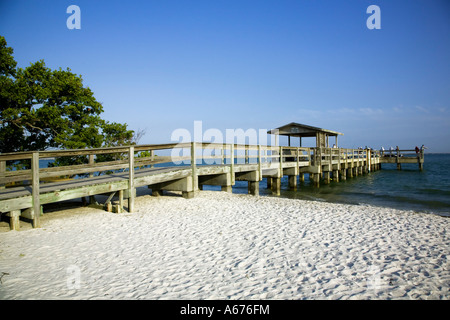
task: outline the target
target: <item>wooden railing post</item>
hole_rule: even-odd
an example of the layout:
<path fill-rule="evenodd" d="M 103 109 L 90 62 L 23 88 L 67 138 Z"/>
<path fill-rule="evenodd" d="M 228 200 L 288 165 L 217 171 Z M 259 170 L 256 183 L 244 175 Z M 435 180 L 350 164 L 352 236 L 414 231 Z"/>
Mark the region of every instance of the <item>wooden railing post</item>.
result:
<path fill-rule="evenodd" d="M 234 165 L 234 142 L 232 142 L 230 146 L 230 166 L 232 185 L 236 184 L 235 183 Z"/>
<path fill-rule="evenodd" d="M 281 171 L 281 175 L 283 171 L 282 172 L 283 168 L 282 166 L 283 164 L 283 148 L 281 145 L 279 148 L 279 166 Z"/>
<path fill-rule="evenodd" d="M 249 145 L 245 145 L 244 150 L 245 148 L 245 158 L 244 163 L 247 164 L 249 163 Z"/>
<path fill-rule="evenodd" d="M 154 150 L 152 150 L 154 149 L 150 150 L 150 158 L 151 162 L 153 162 L 155 157 Z M 154 168 L 154 164 L 152 163 L 150 166 L 150 168 Z"/>
<path fill-rule="evenodd" d="M 90 154 L 89 157 L 89 165 L 94 165 L 94 159 L 95 155 L 94 154 Z M 89 196 L 89 202 L 90 204 L 94 204 L 96 203 L 95 198 L 95 196 L 91 195 L 93 196 Z M 94 173 L 89 173 L 89 176 L 90 178 L 94 177 Z"/>
<path fill-rule="evenodd" d="M 39 152 L 33 152 L 31 161 L 32 183 L 32 197 L 33 213 L 34 211 L 33 218 L 33 223 L 32 223 L 34 228 L 40 228 L 40 217 L 41 211 L 40 200 L 40 196 L 39 173 Z"/>
<path fill-rule="evenodd" d="M 222 145 L 221 154 L 221 163 L 222 165 L 226 164 L 226 153 L 225 155 L 226 148 L 226 144 L 224 144 Z"/>
<path fill-rule="evenodd" d="M 128 210 L 130 213 L 134 212 L 135 189 L 134 182 L 134 146 L 130 146 L 129 149 L 129 156 L 128 154 L 129 160 L 129 175 L 128 194 Z"/>
<path fill-rule="evenodd" d="M 1 162 L 0 160 L 0 179 L 3 179 L 5 177 L 6 169 L 6 161 L 2 160 Z M 5 184 L 0 182 L 0 189 L 4 189 L 5 188 Z"/>
<path fill-rule="evenodd" d="M 260 180 L 262 180 L 262 165 L 261 161 L 262 161 L 261 149 L 261 145 L 259 143 L 258 145 L 258 168 Z"/>
<path fill-rule="evenodd" d="M 198 188 L 197 166 L 196 161 L 197 161 L 196 156 L 196 143 L 193 141 L 191 144 L 191 159 L 192 179 L 192 187 L 193 191 L 196 191 Z"/>

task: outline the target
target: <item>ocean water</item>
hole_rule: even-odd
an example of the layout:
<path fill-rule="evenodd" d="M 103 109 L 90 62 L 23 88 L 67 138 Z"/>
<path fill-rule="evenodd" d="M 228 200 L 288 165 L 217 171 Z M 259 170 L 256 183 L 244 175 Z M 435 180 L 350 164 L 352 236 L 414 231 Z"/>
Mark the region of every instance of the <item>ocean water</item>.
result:
<path fill-rule="evenodd" d="M 396 164 L 383 164 L 382 169 L 365 175 L 349 178 L 345 181 L 333 182 L 327 185 L 321 183 L 319 188 L 312 186 L 306 173 L 304 183 L 298 182 L 297 191 L 288 191 L 288 178 L 283 176 L 281 197 L 351 204 L 364 204 L 430 213 L 450 217 L 450 154 L 425 154 L 424 170 L 420 171 L 417 164 L 402 164 L 402 170 L 397 170 Z M 247 193 L 247 183 L 238 181 L 232 190 L 236 193 Z M 267 183 L 265 178 L 260 184 L 260 195 L 272 196 L 270 190 L 266 189 Z"/>

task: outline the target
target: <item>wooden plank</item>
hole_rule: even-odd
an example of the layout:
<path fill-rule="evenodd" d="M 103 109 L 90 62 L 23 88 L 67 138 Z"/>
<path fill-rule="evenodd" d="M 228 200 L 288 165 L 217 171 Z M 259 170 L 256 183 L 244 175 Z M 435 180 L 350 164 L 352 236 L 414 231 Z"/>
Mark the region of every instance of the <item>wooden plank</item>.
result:
<path fill-rule="evenodd" d="M 3 161 L 9 161 L 22 160 L 31 159 L 32 157 L 32 153 L 30 152 L 18 152 L 16 153 L 8 153 L 0 154 L 0 160 Z"/>
<path fill-rule="evenodd" d="M 111 193 L 105 202 L 105 204 L 106 204 L 110 203 L 113 197 L 115 196 L 116 192 L 117 191 L 115 191 Z"/>
<path fill-rule="evenodd" d="M 111 171 L 116 170 L 123 169 L 128 167 L 127 161 L 116 161 L 118 162 L 106 164 L 98 163 L 94 165 L 81 165 L 77 168 L 66 169 L 67 167 L 43 169 L 42 170 L 41 178 L 45 178 L 63 176 L 74 176 L 82 174 L 97 172 Z"/>
<path fill-rule="evenodd" d="M 206 175 L 212 175 L 217 174 L 230 173 L 230 168 L 229 166 L 219 165 L 208 165 L 206 166 L 201 166 L 197 167 L 196 172 L 197 172 L 197 176 Z"/>
<path fill-rule="evenodd" d="M 187 168 L 169 171 L 163 171 L 156 174 L 139 176 L 135 177 L 135 187 L 138 187 L 147 185 L 151 185 L 168 181 L 173 180 L 181 179 L 186 177 L 192 175 L 192 172 L 190 167 Z"/>
<path fill-rule="evenodd" d="M 28 208 L 32 207 L 32 198 L 30 194 L 29 196 L 19 197 L 3 200 L 0 201 L 0 212 L 9 212 L 15 210 Z"/>
<path fill-rule="evenodd" d="M 54 192 L 45 193 L 40 195 L 41 204 L 51 203 L 73 199 L 89 196 L 107 193 L 121 190 L 122 189 L 128 189 L 128 180 L 121 180 L 123 181 L 110 182 L 102 184 L 84 186 L 72 189 L 68 189 Z"/>
<path fill-rule="evenodd" d="M 94 154 L 100 154 L 123 153 L 127 153 L 129 148 L 123 147 L 109 147 L 107 148 L 82 149 L 67 150 L 47 151 L 40 151 L 40 157 L 43 158 L 63 157 L 84 156 Z"/>

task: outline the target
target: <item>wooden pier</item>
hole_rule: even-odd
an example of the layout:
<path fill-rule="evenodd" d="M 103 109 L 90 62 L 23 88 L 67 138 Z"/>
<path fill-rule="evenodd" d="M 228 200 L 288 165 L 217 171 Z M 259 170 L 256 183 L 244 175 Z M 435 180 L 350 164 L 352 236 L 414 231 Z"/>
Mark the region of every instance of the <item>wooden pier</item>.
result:
<path fill-rule="evenodd" d="M 180 191 L 183 197 L 190 198 L 205 185 L 221 186 L 222 191 L 230 192 L 236 181 L 247 181 L 249 194 L 259 195 L 259 184 L 263 178 L 267 178 L 267 186 L 276 195 L 280 194 L 282 176 L 288 176 L 289 188 L 295 190 L 299 179 L 303 182 L 306 173 L 315 186 L 345 179 L 381 169 L 381 163 L 419 163 L 421 169 L 423 164 L 423 152 L 419 158 L 403 156 L 404 152 L 400 151 L 394 156 L 367 149 L 281 147 L 254 145 L 192 143 L 181 144 L 145 145 L 135 146 L 80 150 L 49 151 L 0 154 L 0 211 L 10 217 L 10 228 L 19 231 L 19 217 L 28 219 L 34 227 L 40 227 L 40 217 L 43 205 L 71 199 L 89 197 L 91 202 L 95 202 L 94 195 L 109 195 L 104 208 L 112 208 L 111 200 L 114 195 L 118 196 L 118 204 L 114 205 L 115 212 L 122 212 L 127 199 L 127 212 L 133 212 L 136 188 L 147 185 L 155 196 L 161 195 L 163 190 Z M 39 164 L 42 160 L 60 157 L 75 157 L 85 159 L 86 164 L 49 168 L 40 168 Z M 25 161 L 30 169 L 9 171 L 5 169 L 18 161 Z M 108 155 L 116 157 L 114 161 L 96 162 L 98 155 Z M 166 155 L 175 152 L 178 156 Z M 143 152 L 150 156 L 142 157 Z"/>
<path fill-rule="evenodd" d="M 249 194 L 258 195 L 261 181 L 266 178 L 268 187 L 274 195 L 281 195 L 281 178 L 287 175 L 289 188 L 296 191 L 298 181 L 304 181 L 306 173 L 314 186 L 336 182 L 381 169 L 381 163 L 395 163 L 400 170 L 403 163 L 419 163 L 419 169 L 423 170 L 424 156 L 423 149 L 418 154 L 413 150 L 401 150 L 380 152 L 369 149 L 355 149 L 337 148 L 337 136 L 341 133 L 295 123 L 291 123 L 268 133 L 289 136 L 289 145 L 292 137 L 300 137 L 300 147 L 232 144 L 202 143 L 197 142 L 172 144 L 146 145 L 79 150 L 71 150 L 27 152 L 0 154 L 0 214 L 8 215 L 11 230 L 19 230 L 20 218 L 30 220 L 33 227 L 40 227 L 40 217 L 43 211 L 42 205 L 80 198 L 87 204 L 87 197 L 91 205 L 97 205 L 95 195 L 104 195 L 108 198 L 101 206 L 109 211 L 122 212 L 127 200 L 127 212 L 133 212 L 137 187 L 148 186 L 154 196 L 161 196 L 164 190 L 181 192 L 183 197 L 191 198 L 206 185 L 220 186 L 222 191 L 231 192 L 236 181 L 247 181 Z M 78 160 L 78 165 L 62 166 L 43 168 L 39 163 L 44 160 L 67 157 Z M 301 137 L 316 137 L 316 147 L 301 147 Z M 331 149 L 327 141 L 330 136 L 336 137 L 336 144 Z M 115 195 L 118 200 L 113 207 L 112 200 Z"/>

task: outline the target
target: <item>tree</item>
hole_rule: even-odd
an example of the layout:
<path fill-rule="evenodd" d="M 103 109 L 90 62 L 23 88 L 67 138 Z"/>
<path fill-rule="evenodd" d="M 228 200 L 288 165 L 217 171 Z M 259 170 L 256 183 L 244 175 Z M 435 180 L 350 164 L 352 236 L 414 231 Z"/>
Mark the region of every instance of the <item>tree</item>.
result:
<path fill-rule="evenodd" d="M 83 85 L 82 77 L 71 72 L 69 68 L 65 70 L 52 70 L 47 68 L 43 60 L 38 61 L 25 68 L 16 68 L 17 64 L 13 57 L 13 49 L 7 46 L 6 39 L 0 35 L 0 153 L 9 152 L 43 150 L 51 148 L 64 149 L 97 148 L 102 147 L 134 144 L 133 139 L 134 131 L 128 129 L 126 124 L 121 124 L 104 120 L 100 116 L 103 111 L 103 106 L 95 98 L 92 91 Z"/>

